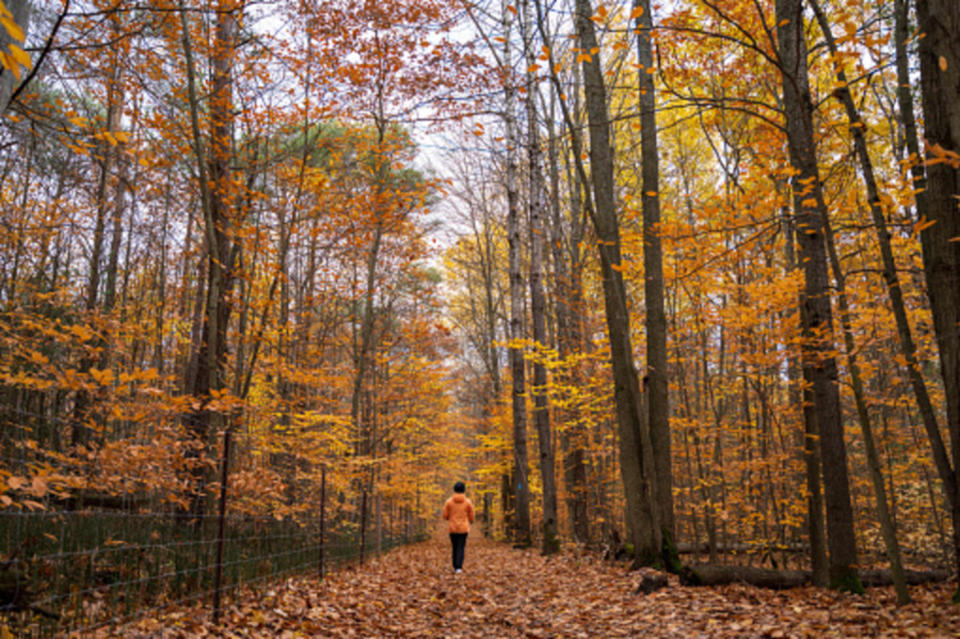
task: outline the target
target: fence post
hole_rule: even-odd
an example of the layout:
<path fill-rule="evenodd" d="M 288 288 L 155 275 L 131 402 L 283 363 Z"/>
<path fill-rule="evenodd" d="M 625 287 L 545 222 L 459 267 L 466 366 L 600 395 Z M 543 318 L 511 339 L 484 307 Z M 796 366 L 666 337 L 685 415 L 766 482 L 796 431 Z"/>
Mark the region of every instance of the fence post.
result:
<path fill-rule="evenodd" d="M 214 624 L 218 625 L 220 620 L 221 604 L 221 594 L 223 559 L 225 532 L 226 499 L 228 484 L 228 471 L 231 436 L 231 430 L 228 425 L 224 432 L 219 509 L 219 520 L 217 544 L 217 556 L 215 568 L 214 601 Z"/>
<path fill-rule="evenodd" d="M 361 565 L 364 563 L 366 527 L 367 503 L 367 493 L 364 488 L 362 495 L 360 527 L 360 548 L 359 561 Z"/>
<path fill-rule="evenodd" d="M 320 515 L 319 548 L 318 570 L 320 579 L 323 580 L 324 576 L 324 554 L 325 532 L 325 498 L 326 470 L 325 465 L 321 465 Z"/>

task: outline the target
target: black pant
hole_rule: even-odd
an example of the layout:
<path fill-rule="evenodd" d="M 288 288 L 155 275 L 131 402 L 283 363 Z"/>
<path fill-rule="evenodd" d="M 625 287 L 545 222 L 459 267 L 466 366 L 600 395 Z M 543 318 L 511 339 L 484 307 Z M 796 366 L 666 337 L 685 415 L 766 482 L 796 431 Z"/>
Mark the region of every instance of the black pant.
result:
<path fill-rule="evenodd" d="M 450 537 L 452 545 L 452 560 L 454 569 L 462 569 L 466 541 L 468 533 L 450 533 Z"/>

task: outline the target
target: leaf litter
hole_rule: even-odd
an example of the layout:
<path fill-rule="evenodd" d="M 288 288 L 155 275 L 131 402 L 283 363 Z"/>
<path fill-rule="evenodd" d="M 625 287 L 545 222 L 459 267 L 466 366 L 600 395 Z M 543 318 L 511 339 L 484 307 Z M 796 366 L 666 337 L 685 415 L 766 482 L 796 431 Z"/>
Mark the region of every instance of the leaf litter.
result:
<path fill-rule="evenodd" d="M 641 574 L 623 565 L 572 552 L 545 558 L 534 549 L 519 550 L 475 536 L 469 540 L 463 574 L 452 574 L 448 543 L 441 537 L 419 544 L 396 549 L 361 566 L 342 568 L 321 581 L 315 576 L 294 577 L 271 586 L 236 592 L 224 608 L 219 627 L 214 624 L 208 601 L 182 607 L 97 635 L 140 638 L 219 637 L 407 637 L 488 638 L 703 637 L 785 638 L 830 637 L 960 637 L 960 607 L 949 602 L 956 583 L 911 586 L 912 604 L 897 608 L 893 588 L 872 588 L 862 597 L 810 587 L 776 591 L 741 585 L 701 588 L 681 587 L 672 576 L 667 587 L 647 595 L 636 593 Z"/>

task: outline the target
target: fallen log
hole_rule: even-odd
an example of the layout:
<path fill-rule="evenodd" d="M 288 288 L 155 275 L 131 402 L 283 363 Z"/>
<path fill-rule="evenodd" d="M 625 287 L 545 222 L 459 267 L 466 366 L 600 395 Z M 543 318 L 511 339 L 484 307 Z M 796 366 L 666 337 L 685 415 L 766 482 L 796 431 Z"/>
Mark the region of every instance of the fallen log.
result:
<path fill-rule="evenodd" d="M 946 570 L 934 570 L 920 571 L 909 569 L 905 569 L 905 576 L 906 580 L 909 585 L 919 585 L 929 583 L 937 583 L 947 581 L 951 578 L 951 573 Z M 893 584 L 893 580 L 892 575 L 889 569 L 867 569 L 858 571 L 861 581 L 864 586 L 888 586 Z"/>
<path fill-rule="evenodd" d="M 786 552 L 796 553 L 809 552 L 809 546 L 802 544 L 790 544 L 786 545 L 776 544 L 718 544 L 715 550 L 718 553 L 747 553 Z M 681 543 L 677 544 L 677 551 L 681 554 L 708 554 L 710 549 L 708 542 L 701 542 L 697 543 Z"/>
<path fill-rule="evenodd" d="M 802 586 L 811 582 L 811 572 L 802 570 L 777 570 L 752 566 L 699 564 L 689 567 L 700 579 L 700 585 L 709 586 L 725 585 L 735 583 L 741 583 L 769 589 L 787 589 Z M 907 583 L 913 585 L 946 581 L 952 577 L 947 570 L 905 570 Z M 864 586 L 883 586 L 892 585 L 893 579 L 889 569 L 868 569 L 857 572 Z M 682 585 L 698 585 L 692 581 L 681 578 Z"/>
<path fill-rule="evenodd" d="M 700 585 L 707 586 L 727 585 L 733 583 L 743 583 L 760 587 L 774 589 L 781 589 L 794 588 L 807 584 L 810 580 L 810 572 L 794 570 L 777 570 L 753 566 L 719 565 L 702 564 L 689 567 L 699 577 Z M 690 581 L 681 579 L 681 584 L 686 585 L 698 585 Z"/>

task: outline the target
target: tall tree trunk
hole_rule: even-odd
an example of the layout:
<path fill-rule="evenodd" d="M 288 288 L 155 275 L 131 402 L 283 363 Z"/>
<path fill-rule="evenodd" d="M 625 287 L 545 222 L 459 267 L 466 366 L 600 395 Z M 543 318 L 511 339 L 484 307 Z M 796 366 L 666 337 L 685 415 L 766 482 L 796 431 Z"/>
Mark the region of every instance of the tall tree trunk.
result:
<path fill-rule="evenodd" d="M 562 362 L 572 353 L 579 353 L 583 348 L 581 332 L 578 328 L 577 309 L 582 309 L 580 287 L 574 285 L 573 278 L 578 277 L 580 232 L 575 232 L 569 243 L 565 241 L 560 200 L 560 178 L 558 140 L 554 133 L 554 108 L 556 93 L 551 91 L 551 112 L 548 118 L 548 159 L 551 184 L 551 207 L 550 242 L 554 268 L 554 290 L 558 356 Z M 584 429 L 575 410 L 561 409 L 559 419 L 564 422 L 560 437 L 566 493 L 566 506 L 574 540 L 582 544 L 589 543 L 589 525 L 587 513 L 587 485 L 584 458 Z M 573 176 L 571 180 L 571 229 L 580 229 L 579 219 L 582 208 L 579 195 L 581 183 Z M 567 371 L 571 386 L 578 387 L 578 362 Z M 568 250 L 571 255 L 571 264 L 568 270 L 567 257 Z"/>
<path fill-rule="evenodd" d="M 652 14 L 649 0 L 634 0 L 634 7 L 640 14 L 636 19 L 639 90 L 641 133 L 641 184 L 643 231 L 644 286 L 646 317 L 647 382 L 645 388 L 647 393 L 648 419 L 656 477 L 657 500 L 663 532 L 672 540 L 676 534 L 674 521 L 671 440 L 669 424 L 669 411 L 667 356 L 667 326 L 664 304 L 663 250 L 660 235 L 659 167 L 652 41 Z"/>
<path fill-rule="evenodd" d="M 373 237 L 367 257 L 366 272 L 366 288 L 364 297 L 363 314 L 361 320 L 360 339 L 355 358 L 355 373 L 353 383 L 353 391 L 351 397 L 351 415 L 358 441 L 365 442 L 369 440 L 361 416 L 361 403 L 365 378 L 368 372 L 371 343 L 373 339 L 374 319 L 374 290 L 376 283 L 377 268 L 383 233 L 383 226 L 379 219 L 375 228 Z M 369 454 L 368 446 L 361 444 L 360 454 Z"/>
<path fill-rule="evenodd" d="M 628 531 L 632 540 L 637 561 L 642 564 L 657 564 L 661 542 L 661 530 L 651 438 L 645 416 L 631 341 L 626 292 L 621 270 L 620 234 L 614 191 L 614 172 L 609 113 L 591 4 L 588 0 L 576 0 L 575 18 L 580 50 L 592 53 L 581 58 L 590 135 L 590 164 L 595 206 L 592 217 L 598 240 L 607 327 L 614 381 L 614 393 L 620 442 L 621 472 L 627 504 Z M 579 161 L 578 149 L 574 158 Z"/>
<path fill-rule="evenodd" d="M 906 359 L 909 376 L 926 425 L 939 436 L 930 400 L 918 364 L 910 327 L 908 322 L 885 219 L 863 130 L 865 126 L 853 101 L 843 69 L 835 61 L 838 87 L 834 94 L 840 99 L 845 109 L 867 192 L 869 206 L 880 245 L 884 277 L 892 304 L 902 351 Z M 847 353 L 848 367 L 851 376 L 858 413 L 863 433 L 868 464 L 876 495 L 881 527 L 899 603 L 903 605 L 911 601 L 906 585 L 895 528 L 889 510 L 884 483 L 858 369 L 855 359 L 855 347 L 849 321 L 845 290 L 844 278 L 836 251 L 829 220 L 825 220 L 829 253 L 840 300 L 841 321 Z M 810 0 L 834 61 L 838 60 L 838 49 L 826 16 L 817 0 Z M 940 456 L 946 461 L 941 442 Z M 943 463 L 937 458 L 938 468 Z"/>
<path fill-rule="evenodd" d="M 229 203 L 233 123 L 232 68 L 236 42 L 237 19 L 234 13 L 239 10 L 236 0 L 218 0 L 217 22 L 211 63 L 212 75 L 209 110 L 212 121 L 209 153 L 204 149 L 199 122 L 200 105 L 197 95 L 196 76 L 187 11 L 182 0 L 180 6 L 182 37 L 187 73 L 188 95 L 194 151 L 197 161 L 198 179 L 204 218 L 207 264 L 205 304 L 201 318 L 200 340 L 194 355 L 193 374 L 187 385 L 189 392 L 203 404 L 189 415 L 186 421 L 189 430 L 200 446 L 205 446 L 214 415 L 205 405 L 212 391 L 221 389 L 223 362 L 229 308 L 227 303 L 231 265 Z M 204 465 L 196 464 L 194 470 L 194 496 L 190 509 L 191 516 L 200 517 L 204 509 Z"/>
<path fill-rule="evenodd" d="M 954 494 L 951 506 L 955 569 L 960 576 L 960 241 L 960 219 L 956 201 L 960 193 L 960 50 L 956 44 L 960 26 L 960 4 L 953 0 L 915 0 L 920 33 L 919 44 L 921 94 L 923 107 L 926 168 L 925 204 L 928 226 L 921 231 L 924 267 L 938 347 L 946 401 L 947 424 L 950 437 L 953 477 L 952 487 L 947 487 L 945 492 Z M 953 599 L 960 603 L 960 586 Z"/>
<path fill-rule="evenodd" d="M 111 185 L 110 177 L 116 158 L 116 147 L 105 140 L 100 141 L 98 151 L 99 172 L 96 195 L 96 215 L 91 253 L 89 263 L 85 307 L 91 321 L 99 302 L 105 231 L 110 200 L 108 196 Z M 122 109 L 123 93 L 120 83 L 120 66 L 116 50 L 111 50 L 110 57 L 112 67 L 106 88 L 106 130 L 111 133 L 117 131 Z M 85 389 L 78 391 L 74 404 L 73 445 L 89 445 L 93 434 L 89 423 L 94 420 L 91 392 Z M 80 370 L 87 374 L 99 359 L 86 354 L 79 364 Z M 105 350 L 106 344 L 102 338 L 97 338 L 98 347 Z M 115 202 L 115 214 L 119 214 L 119 202 Z M 117 200 L 121 200 L 118 188 Z"/>
<path fill-rule="evenodd" d="M 168 174 L 167 181 L 164 187 L 164 200 L 163 213 L 159 237 L 159 262 L 157 266 L 157 276 L 153 287 L 156 296 L 154 322 L 154 344 L 153 367 L 157 369 L 158 376 L 163 377 L 165 372 L 164 363 L 164 319 L 166 315 L 167 259 L 167 248 L 166 243 L 170 210 L 172 206 L 171 197 L 171 187 Z"/>
<path fill-rule="evenodd" d="M 548 348 L 546 329 L 546 301 L 543 283 L 544 221 L 545 209 L 541 144 L 538 127 L 537 99 L 539 91 L 535 72 L 537 55 L 533 49 L 534 36 L 530 0 L 522 0 L 522 30 L 527 69 L 525 98 L 527 121 L 529 237 L 530 247 L 530 258 L 529 262 L 532 330 L 535 348 Z M 542 486 L 542 551 L 545 556 L 559 551 L 557 512 L 557 494 L 555 478 L 555 459 L 547 393 L 547 367 L 539 357 L 533 365 L 534 422 L 538 436 L 539 458 Z"/>
<path fill-rule="evenodd" d="M 506 186 L 508 205 L 508 215 L 507 230 L 509 251 L 510 327 L 510 341 L 523 338 L 523 278 L 521 270 L 521 247 L 517 174 L 517 148 L 518 140 L 515 110 L 515 90 L 513 76 L 510 36 L 513 5 L 503 7 L 503 20 L 504 42 L 503 49 L 504 115 L 507 147 Z M 522 349 L 512 346 L 509 351 L 512 374 L 512 403 L 514 454 L 513 487 L 515 493 L 514 540 L 517 545 L 529 545 L 531 541 L 527 451 L 525 368 Z"/>
<path fill-rule="evenodd" d="M 828 218 L 824 225 L 830 262 L 834 277 L 837 293 L 840 322 L 843 334 L 847 368 L 850 376 L 859 423 L 860 422 L 868 468 L 875 493 L 877 511 L 884 542 L 899 605 L 909 604 L 910 600 L 894 523 L 890 513 L 883 476 L 873 434 L 873 430 L 864 392 L 859 366 L 856 360 L 856 346 L 850 321 L 850 311 L 845 288 L 845 278 L 837 253 L 831 225 Z"/>
<path fill-rule="evenodd" d="M 835 357 L 833 353 L 833 329 L 823 223 L 827 214 L 819 178 L 813 131 L 813 107 L 809 86 L 802 0 L 776 0 L 776 14 L 780 69 L 782 76 L 784 112 L 790 161 L 796 173 L 792 179 L 793 194 L 801 261 L 805 275 L 803 363 L 811 367 L 814 397 L 819 429 L 827 512 L 827 524 L 831 587 L 857 592 L 864 590 L 856 572 L 856 548 Z"/>
<path fill-rule="evenodd" d="M 898 88 L 897 92 L 902 126 L 908 154 L 914 160 L 909 164 L 915 198 L 917 220 L 928 220 L 926 180 L 923 163 L 921 159 L 909 69 L 909 62 L 906 44 L 910 35 L 908 27 L 908 0 L 895 0 L 895 28 L 894 32 Z M 954 478 L 954 471 L 940 433 L 939 425 L 918 364 L 909 330 L 905 333 L 900 327 L 901 319 L 897 319 L 903 353 L 907 359 L 908 370 L 937 470 L 947 497 L 949 509 L 952 513 L 958 496 Z M 895 307 L 893 280 L 887 278 L 888 285 Z M 897 288 L 897 296 L 902 299 L 902 292 Z M 884 233 L 878 227 L 878 234 Z M 904 323 L 908 330 L 910 324 Z"/>
<path fill-rule="evenodd" d="M 794 354 L 790 358 L 788 373 L 790 380 L 790 404 L 800 408 L 804 428 L 800 439 L 807 490 L 807 525 L 810 544 L 810 556 L 813 584 L 825 588 L 829 583 L 829 572 L 824 524 L 824 514 L 819 447 L 819 433 L 812 389 L 812 369 Z M 792 272 L 796 267 L 794 240 L 796 234 L 793 222 L 789 214 L 789 207 L 783 206 L 781 221 L 784 238 L 784 249 L 788 272 Z M 801 325 L 806 324 L 801 314 L 805 313 L 802 290 L 797 304 L 801 315 Z"/>

